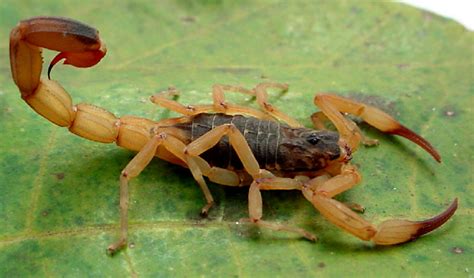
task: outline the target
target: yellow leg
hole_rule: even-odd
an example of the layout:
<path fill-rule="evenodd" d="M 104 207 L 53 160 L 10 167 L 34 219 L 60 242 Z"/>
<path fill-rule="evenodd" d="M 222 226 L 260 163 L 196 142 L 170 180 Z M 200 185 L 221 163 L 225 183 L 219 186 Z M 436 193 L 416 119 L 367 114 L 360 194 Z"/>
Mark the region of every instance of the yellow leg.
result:
<path fill-rule="evenodd" d="M 209 165 L 205 160 L 198 156 L 193 156 L 188 154 L 184 154 L 187 160 L 192 160 L 193 168 L 196 169 L 195 173 L 199 173 L 201 175 L 208 177 L 208 179 L 216 183 L 221 185 L 232 186 L 242 186 L 241 179 L 239 175 L 236 172 L 222 168 Z"/>
<path fill-rule="evenodd" d="M 198 156 L 211 148 L 218 143 L 223 136 L 227 135 L 229 138 L 229 142 L 236 152 L 242 163 L 245 169 L 254 179 L 260 177 L 263 170 L 259 170 L 259 165 L 242 133 L 232 124 L 224 124 L 213 129 L 192 142 L 186 147 L 186 153 L 192 156 Z"/>
<path fill-rule="evenodd" d="M 219 84 L 215 84 L 212 89 L 213 99 L 213 105 L 216 112 L 228 114 L 242 114 L 251 116 L 256 118 L 269 120 L 273 118 L 261 111 L 246 107 L 234 104 L 227 103 L 224 96 L 225 92 L 238 92 L 253 96 L 255 95 L 254 90 L 249 90 L 240 86 L 226 85 Z"/>
<path fill-rule="evenodd" d="M 213 104 L 215 108 L 215 111 L 223 113 L 226 113 L 227 109 L 229 109 L 229 104 L 225 101 L 225 97 L 224 96 L 225 92 L 238 92 L 246 94 L 252 96 L 254 96 L 254 92 L 251 90 L 249 90 L 240 86 L 227 85 L 219 84 L 215 84 L 212 89 L 213 99 Z"/>
<path fill-rule="evenodd" d="M 260 226 L 275 230 L 281 230 L 298 233 L 307 238 L 314 241 L 317 237 L 301 229 L 273 223 L 261 220 L 262 214 L 262 201 L 260 189 L 284 190 L 301 189 L 301 184 L 298 180 L 279 178 L 274 177 L 270 172 L 259 169 L 259 165 L 240 131 L 231 124 L 226 124 L 215 128 L 197 139 L 191 143 L 186 148 L 186 153 L 191 156 L 187 161 L 192 161 L 197 158 L 202 153 L 216 145 L 223 136 L 228 135 L 230 144 L 234 149 L 239 157 L 245 169 L 254 179 L 249 190 L 249 211 L 250 219 L 242 219 L 241 222 L 250 222 Z M 203 167 L 194 166 L 197 173 Z M 266 181 L 264 185 L 261 184 L 261 181 Z"/>
<path fill-rule="evenodd" d="M 255 89 L 257 100 L 257 102 L 263 110 L 275 118 L 286 123 L 292 127 L 297 128 L 304 126 L 291 117 L 287 115 L 280 111 L 268 102 L 268 98 L 267 89 L 270 88 L 277 88 L 281 89 L 285 91 L 288 90 L 288 85 L 280 83 L 272 83 L 269 82 L 265 83 L 261 83 L 256 86 Z"/>
<path fill-rule="evenodd" d="M 193 156 L 186 152 L 187 146 L 180 140 L 172 136 L 162 135 L 166 137 L 163 143 L 164 147 L 170 152 L 181 160 L 184 161 L 203 192 L 207 204 L 202 208 L 201 213 L 203 216 L 207 216 L 209 209 L 214 205 L 214 200 L 210 191 L 203 177 L 206 176 L 212 181 L 222 185 L 233 186 L 239 186 L 241 182 L 239 176 L 234 172 L 229 170 L 216 167 L 211 167 L 205 160 L 198 156 Z M 155 132 L 159 132 L 159 126 Z"/>
<path fill-rule="evenodd" d="M 283 225 L 272 223 L 262 220 L 262 200 L 260 190 L 302 190 L 303 186 L 303 181 L 296 179 L 279 178 L 275 177 L 269 172 L 264 172 L 258 168 L 258 164 L 242 134 L 232 124 L 227 124 L 215 128 L 194 141 L 187 146 L 185 153 L 191 156 L 187 158 L 188 164 L 192 169 L 195 179 L 199 181 L 202 177 L 201 169 L 205 169 L 207 167 L 200 167 L 193 160 L 198 158 L 200 154 L 208 150 L 218 143 L 221 138 L 226 135 L 229 137 L 230 144 L 234 148 L 243 164 L 245 169 L 254 179 L 249 190 L 249 213 L 250 219 L 243 219 L 242 222 L 251 222 L 258 226 L 276 230 L 282 230 L 297 233 L 310 240 L 317 239 L 314 235 L 302 229 L 290 227 Z M 350 184 L 352 179 L 358 181 L 358 176 L 355 178 L 349 174 L 354 172 L 352 168 L 348 167 L 346 181 L 340 176 L 336 182 L 344 181 L 345 183 Z M 328 190 L 335 194 L 342 189 L 336 189 L 329 184 L 320 188 L 323 190 Z M 314 183 L 309 182 L 308 188 L 318 188 L 320 185 L 312 180 Z M 344 188 L 351 188 L 347 184 Z"/>
<path fill-rule="evenodd" d="M 262 202 L 261 190 L 301 190 L 303 185 L 301 181 L 294 179 L 274 177 L 270 177 L 266 178 L 261 178 L 256 180 L 251 184 L 248 197 L 249 205 L 249 219 L 241 219 L 240 222 L 247 223 L 252 223 L 257 226 L 279 231 L 283 231 L 295 233 L 311 241 L 316 241 L 317 237 L 313 234 L 303 229 L 270 222 L 262 220 L 263 213 L 262 208 L 263 203 Z"/>
<path fill-rule="evenodd" d="M 246 107 L 241 106 L 232 104 L 228 104 L 224 102 L 219 102 L 216 98 L 223 97 L 223 91 L 221 95 L 215 92 L 219 92 L 220 86 L 216 85 L 213 88 L 214 91 L 213 95 L 214 101 L 214 105 L 183 105 L 173 100 L 168 98 L 180 94 L 176 89 L 170 89 L 166 91 L 161 92 L 152 96 L 150 100 L 154 103 L 168 109 L 179 113 L 184 115 L 191 116 L 203 113 L 223 113 L 231 115 L 241 114 L 250 116 L 262 119 L 271 119 L 266 114 L 260 111 Z M 240 88 L 238 87 L 231 87 L 234 88 Z M 217 104 L 220 103 L 221 105 Z"/>
<path fill-rule="evenodd" d="M 194 106 L 189 105 L 185 106 L 173 100 L 169 99 L 169 97 L 177 96 L 180 93 L 176 89 L 172 88 L 167 90 L 156 94 L 151 96 L 150 100 L 154 103 L 172 111 L 185 115 L 190 116 L 196 115 L 202 113 L 207 113 L 215 111 L 212 105 L 192 105 Z"/>
<path fill-rule="evenodd" d="M 225 85 L 217 84 L 213 86 L 213 97 L 215 110 L 222 113 L 228 113 L 229 109 L 234 109 L 238 108 L 239 111 L 244 111 L 250 109 L 243 107 L 229 104 L 225 101 L 224 94 L 226 92 L 238 92 L 257 97 L 256 98 L 258 103 L 262 110 L 273 118 L 284 122 L 293 127 L 302 127 L 302 125 L 294 119 L 283 113 L 269 103 L 268 100 L 267 88 L 275 88 L 287 91 L 289 85 L 281 83 L 273 83 L 267 82 L 258 84 L 253 90 L 249 90 L 239 86 Z M 257 118 L 269 118 L 265 116 L 258 115 Z M 250 114 L 245 112 L 244 112 L 246 114 Z"/>
<path fill-rule="evenodd" d="M 302 125 L 294 119 L 283 113 L 273 106 L 267 101 L 268 97 L 267 90 L 269 88 L 278 88 L 284 90 L 288 90 L 288 85 L 279 83 L 260 83 L 253 90 L 249 90 L 240 86 L 227 85 L 217 84 L 213 86 L 213 105 L 188 105 L 186 106 L 168 98 L 178 95 L 179 93 L 176 89 L 172 88 L 154 95 L 150 98 L 152 102 L 168 109 L 189 116 L 196 115 L 202 113 L 209 113 L 213 112 L 229 114 L 229 115 L 242 114 L 247 115 L 261 119 L 277 119 L 287 123 L 288 124 L 293 127 L 302 127 Z M 238 92 L 257 97 L 257 102 L 264 112 L 259 111 L 248 107 L 227 103 L 224 96 L 225 92 Z"/>
<path fill-rule="evenodd" d="M 327 128 L 325 124 L 325 122 L 329 121 L 329 120 L 322 111 L 320 111 L 313 113 L 311 116 L 311 120 L 315 129 L 320 130 L 327 130 Z"/>
<path fill-rule="evenodd" d="M 140 174 L 143 169 L 147 166 L 155 155 L 157 147 L 162 143 L 163 137 L 159 135 L 152 138 L 128 164 L 122 172 L 120 178 L 120 237 L 118 241 L 110 245 L 107 250 L 109 254 L 113 254 L 126 246 L 127 242 L 128 226 L 128 206 L 129 202 L 128 185 L 129 181 Z"/>
<path fill-rule="evenodd" d="M 267 171 L 259 169 L 259 165 L 252 152 L 246 140 L 239 130 L 233 124 L 227 124 L 216 127 L 192 142 L 186 147 L 185 152 L 186 158 L 195 179 L 201 184 L 205 184 L 204 180 L 202 177 L 203 174 L 201 169 L 205 169 L 209 167 L 206 162 L 199 157 L 199 155 L 210 149 L 218 143 L 222 137 L 227 135 L 229 138 L 229 142 L 236 152 L 243 165 L 245 170 L 251 175 L 253 179 L 271 174 Z M 214 172 L 217 170 L 222 173 L 224 169 L 214 168 Z M 210 175 L 215 179 L 219 177 L 216 174 Z M 223 177 L 231 177 L 229 173 Z M 201 167 L 197 165 L 199 160 Z M 207 213 L 207 211 L 203 209 L 203 213 Z M 240 179 L 238 184 L 234 185 L 240 185 Z M 239 177 L 234 173 L 237 178 Z"/>
<path fill-rule="evenodd" d="M 122 172 L 120 178 L 120 236 L 119 240 L 109 246 L 107 250 L 109 254 L 113 254 L 126 246 L 127 242 L 128 226 L 128 205 L 129 201 L 128 186 L 131 179 L 139 175 L 144 168 L 148 165 L 157 152 L 158 147 L 162 146 L 168 151 L 180 159 L 188 163 L 187 165 L 200 186 L 205 196 L 207 202 L 206 206 L 202 209 L 202 214 L 206 214 L 214 202 L 213 198 L 203 178 L 203 173 L 214 181 L 225 185 L 236 186 L 240 185 L 240 180 L 237 174 L 228 170 L 215 167 L 210 167 L 209 164 L 199 157 L 191 157 L 184 153 L 186 145 L 179 140 L 163 132 L 155 131 L 159 134 L 152 137 L 129 163 Z"/>
<path fill-rule="evenodd" d="M 281 230 L 296 233 L 314 242 L 317 238 L 315 235 L 300 228 L 285 226 L 287 225 L 276 224 L 261 220 L 262 216 L 262 203 L 261 190 L 301 190 L 305 194 L 311 193 L 317 191 L 328 195 L 333 196 L 351 188 L 353 186 L 359 182 L 360 176 L 353 166 L 348 165 L 343 167 L 341 174 L 332 179 L 325 175 L 314 178 L 310 180 L 297 178 L 285 178 L 275 177 L 256 179 L 251 185 L 249 192 L 249 212 L 250 218 L 241 220 L 244 222 L 249 222 L 254 223 L 259 226 L 275 230 Z"/>
<path fill-rule="evenodd" d="M 209 166 L 205 161 L 199 158 L 191 159 L 188 154 L 185 153 L 186 145 L 181 141 L 177 139 L 172 136 L 166 136 L 166 141 L 165 139 L 164 145 L 172 154 L 179 158 L 186 163 L 192 174 L 194 178 L 197 182 L 203 192 L 204 196 L 206 200 L 206 204 L 201 211 L 201 213 L 203 216 L 207 215 L 208 211 L 214 204 L 214 200 L 210 191 L 203 177 L 203 172 L 206 173 L 210 171 Z"/>

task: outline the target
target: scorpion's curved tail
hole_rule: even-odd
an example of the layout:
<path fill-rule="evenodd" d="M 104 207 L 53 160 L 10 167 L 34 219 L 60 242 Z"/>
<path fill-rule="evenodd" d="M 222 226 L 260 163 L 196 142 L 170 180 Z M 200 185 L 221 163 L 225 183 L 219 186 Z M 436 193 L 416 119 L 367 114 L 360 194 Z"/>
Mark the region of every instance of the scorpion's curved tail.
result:
<path fill-rule="evenodd" d="M 48 70 L 48 77 L 53 66 L 60 60 L 65 59 L 64 63 L 79 67 L 91 67 L 98 63 L 106 54 L 106 47 L 100 38 L 97 30 L 80 22 L 70 19 L 58 17 L 36 17 L 20 22 L 10 33 L 10 59 L 12 76 L 21 93 L 22 98 L 38 113 L 58 126 L 66 127 L 73 133 L 90 140 L 106 143 L 116 142 L 120 146 L 134 150 L 139 150 L 149 138 L 149 129 L 155 122 L 141 118 L 129 116 L 119 118 L 104 109 L 88 104 L 73 105 L 71 97 L 57 82 L 41 78 L 42 64 L 41 47 L 61 52 L 52 61 Z"/>

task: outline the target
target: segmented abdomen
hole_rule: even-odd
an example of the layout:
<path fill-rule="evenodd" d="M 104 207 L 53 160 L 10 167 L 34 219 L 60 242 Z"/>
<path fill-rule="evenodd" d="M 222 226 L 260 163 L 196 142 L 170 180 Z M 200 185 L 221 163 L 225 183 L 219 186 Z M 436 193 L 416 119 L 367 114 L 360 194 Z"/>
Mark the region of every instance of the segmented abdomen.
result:
<path fill-rule="evenodd" d="M 199 114 L 193 118 L 192 122 L 176 126 L 188 131 L 190 135 L 191 141 L 195 140 L 212 129 L 218 126 L 231 123 L 243 134 L 246 140 L 259 164 L 260 168 L 271 170 L 275 168 L 277 160 L 277 151 L 280 138 L 280 128 L 285 125 L 273 121 L 261 120 L 251 117 L 246 117 L 239 115 L 234 116 L 223 114 Z M 217 145 L 212 148 L 201 155 L 207 162 L 214 166 L 239 170 L 243 168 L 242 164 L 236 153 L 229 143 L 229 139 L 225 135 Z"/>

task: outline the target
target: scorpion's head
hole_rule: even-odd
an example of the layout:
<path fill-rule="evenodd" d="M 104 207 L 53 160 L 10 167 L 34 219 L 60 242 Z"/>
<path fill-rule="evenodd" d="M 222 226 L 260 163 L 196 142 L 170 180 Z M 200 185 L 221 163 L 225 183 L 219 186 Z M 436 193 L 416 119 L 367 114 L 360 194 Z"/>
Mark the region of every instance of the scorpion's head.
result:
<path fill-rule="evenodd" d="M 281 140 L 278 150 L 278 164 L 281 169 L 285 171 L 310 171 L 322 169 L 335 162 L 348 162 L 351 158 L 351 150 L 343 140 L 339 136 L 337 132 L 322 130 L 313 130 L 312 129 L 289 129 L 284 131 L 285 135 Z"/>

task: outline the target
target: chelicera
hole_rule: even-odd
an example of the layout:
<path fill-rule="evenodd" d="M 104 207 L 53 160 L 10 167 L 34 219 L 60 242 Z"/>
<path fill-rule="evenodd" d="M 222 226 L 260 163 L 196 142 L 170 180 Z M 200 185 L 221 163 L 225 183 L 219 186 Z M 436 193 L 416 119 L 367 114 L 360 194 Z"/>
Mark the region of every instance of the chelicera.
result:
<path fill-rule="evenodd" d="M 168 98 L 177 92 L 172 89 L 153 95 L 150 100 L 156 104 L 182 114 L 181 117 L 158 120 L 153 120 L 132 116 L 117 117 L 104 109 L 88 104 L 73 104 L 70 95 L 55 81 L 40 78 L 42 66 L 41 47 L 61 52 L 52 61 L 48 69 L 48 78 L 54 64 L 61 60 L 76 67 L 92 67 L 106 55 L 106 48 L 95 29 L 75 20 L 56 17 L 37 17 L 21 21 L 10 33 L 10 58 L 12 75 L 24 101 L 38 113 L 56 125 L 67 128 L 73 133 L 87 139 L 104 143 L 115 143 L 119 146 L 138 152 L 120 174 L 120 238 L 107 248 L 111 254 L 126 246 L 128 238 L 128 188 L 130 180 L 139 175 L 154 157 L 188 168 L 203 192 L 206 202 L 201 212 L 205 216 L 214 204 L 214 199 L 204 179 L 227 186 L 249 186 L 248 200 L 249 218 L 241 221 L 270 229 L 294 232 L 312 241 L 316 240 L 316 236 L 300 228 L 269 222 L 263 219 L 261 190 L 299 190 L 308 201 L 328 220 L 344 230 L 363 240 L 370 240 L 379 245 L 393 245 L 410 241 L 439 227 L 453 215 L 457 208 L 457 199 L 441 214 L 425 221 L 389 220 L 376 226 L 364 219 L 345 204 L 332 198 L 356 185 L 362 180 L 359 171 L 349 162 L 361 143 L 371 144 L 375 142 L 364 137 L 355 123 L 343 114 L 348 113 L 359 117 L 372 126 L 383 132 L 403 136 L 425 149 L 436 161 L 440 162 L 440 155 L 430 143 L 379 109 L 339 96 L 328 94 L 315 95 L 314 104 L 322 110 L 310 116 L 316 130 L 304 127 L 296 120 L 283 113 L 269 103 L 267 89 L 272 88 L 287 90 L 289 86 L 279 83 L 262 83 L 251 89 L 228 85 L 214 85 L 212 89 L 213 103 L 208 105 L 185 106 Z M 238 92 L 256 97 L 261 111 L 225 102 L 226 92 Z M 325 121 L 331 121 L 338 133 L 325 129 Z"/>

